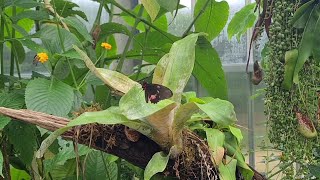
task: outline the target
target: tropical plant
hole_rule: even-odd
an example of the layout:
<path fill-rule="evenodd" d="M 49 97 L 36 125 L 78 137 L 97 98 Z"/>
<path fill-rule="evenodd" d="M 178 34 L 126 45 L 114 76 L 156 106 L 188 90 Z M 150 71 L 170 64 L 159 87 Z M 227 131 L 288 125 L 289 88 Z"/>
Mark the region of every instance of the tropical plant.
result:
<path fill-rule="evenodd" d="M 280 171 L 271 174 L 268 172 L 270 179 L 281 171 L 286 179 L 296 179 L 294 178 L 308 179 L 314 176 L 320 177 L 317 171 L 319 156 L 317 153 L 319 148 L 319 140 L 317 133 L 319 130 L 319 111 L 320 107 L 318 94 L 320 82 L 319 59 L 319 48 L 315 45 L 320 43 L 318 38 L 319 28 L 319 2 L 311 0 L 309 1 L 292 1 L 288 0 L 280 1 L 266 0 L 268 1 L 260 1 L 259 7 L 262 9 L 253 34 L 252 39 L 254 42 L 264 29 L 269 39 L 262 52 L 262 66 L 265 72 L 264 80 L 266 84 L 265 105 L 265 112 L 267 116 L 267 123 L 269 131 L 268 136 L 274 148 L 282 152 L 279 165 Z"/>
<path fill-rule="evenodd" d="M 82 11 L 75 10 L 76 4 L 68 1 L 58 0 L 40 2 L 33 0 L 0 0 L 0 59 L 1 65 L 0 88 L 0 106 L 15 109 L 27 109 L 33 111 L 21 111 L 14 115 L 9 113 L 9 117 L 0 116 L 1 146 L 0 166 L 4 164 L 2 176 L 6 179 L 39 179 L 43 178 L 54 179 L 72 179 L 80 177 L 90 179 L 130 179 L 134 177 L 149 179 L 158 172 L 167 171 L 169 175 L 184 178 L 198 177 L 207 178 L 235 179 L 240 173 L 246 179 L 251 179 L 253 175 L 251 168 L 246 164 L 240 148 L 242 137 L 241 132 L 235 125 L 236 119 L 232 104 L 227 101 L 227 87 L 219 56 L 210 43 L 219 34 L 226 24 L 229 14 L 229 7 L 227 1 L 217 2 L 213 0 L 198 0 L 195 7 L 193 20 L 180 38 L 167 32 L 168 24 L 166 13 L 176 11 L 182 7 L 177 0 L 167 2 L 161 0 L 143 1 L 132 10 L 125 8 L 114 0 L 99 1 L 99 11 L 89 33 L 81 20 L 88 20 Z M 143 174 L 141 169 L 115 156 L 93 150 L 90 146 L 124 158 L 122 153 L 115 153 L 112 149 L 128 149 L 146 137 L 150 138 L 162 152 L 155 152 L 148 164 L 139 163 L 127 154 L 128 161 L 145 169 Z M 151 82 L 168 87 L 173 93 L 173 97 L 154 104 L 145 102 L 144 92 L 137 80 L 152 78 Z M 24 78 L 21 73 L 21 63 L 25 62 L 26 54 L 25 47 L 36 53 L 34 64 L 42 64 L 46 72 L 33 72 L 31 78 Z M 192 74 L 207 91 L 210 97 L 197 98 L 195 92 L 183 92 Z M 229 27 L 232 35 L 242 35 L 254 20 L 251 14 L 247 23 L 239 25 L 243 27 L 237 31 L 236 19 Z M 137 59 L 141 61 L 134 72 L 128 76 L 122 73 L 126 60 Z M 120 34 L 129 38 L 122 53 L 117 54 L 117 43 L 114 34 Z M 18 121 L 10 121 L 12 117 L 29 122 L 40 122 L 39 117 L 56 119 L 46 124 L 41 124 L 43 128 Z M 58 116 L 73 119 L 64 127 L 52 133 L 47 130 L 56 130 Z M 107 131 L 117 133 L 109 137 L 124 137 L 124 143 L 120 146 L 113 138 L 105 139 Z M 112 21 L 114 16 L 121 16 L 132 29 Z M 101 24 L 101 14 L 103 9 L 109 13 L 109 22 Z M 73 132 L 71 136 L 75 139 L 73 143 L 60 139 L 59 134 L 66 136 Z M 100 105 L 87 108 L 92 104 L 84 100 L 89 91 L 94 95 L 88 100 Z M 5 60 L 4 45 L 10 48 L 10 61 Z M 114 6 L 123 11 L 119 15 L 113 12 Z M 5 74 L 5 66 L 9 67 L 9 75 Z M 36 27 L 36 32 L 29 34 L 32 27 Z M 6 114 L 7 108 L 1 108 L 1 113 Z M 191 32 L 193 25 L 198 33 Z M 79 145 L 78 143 L 87 144 L 89 147 Z M 27 63 L 30 69 L 33 63 Z M 114 67 L 114 60 L 119 60 Z M 47 114 L 35 113 L 34 111 L 42 112 Z M 151 68 L 148 72 L 146 67 Z"/>

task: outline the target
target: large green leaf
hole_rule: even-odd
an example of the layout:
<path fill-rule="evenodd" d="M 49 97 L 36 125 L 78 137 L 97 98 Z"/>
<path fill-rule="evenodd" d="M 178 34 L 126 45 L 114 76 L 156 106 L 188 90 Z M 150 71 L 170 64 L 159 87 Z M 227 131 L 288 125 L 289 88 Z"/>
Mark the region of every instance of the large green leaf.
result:
<path fill-rule="evenodd" d="M 24 102 L 24 98 L 23 94 L 12 92 L 14 93 L 0 93 L 0 107 L 4 107 L 16 109 L 19 109 L 23 107 L 25 103 Z M 11 118 L 1 115 L 0 116 L 0 129 L 2 129 L 10 122 Z"/>
<path fill-rule="evenodd" d="M 315 0 L 310 0 L 310 1 L 304 4 L 300 7 L 297 10 L 294 14 L 294 15 L 291 21 L 290 22 L 294 27 L 299 28 L 304 28 L 306 23 L 307 22 L 314 5 L 315 4 L 313 4 Z"/>
<path fill-rule="evenodd" d="M 16 6 L 27 9 L 32 8 L 38 6 L 39 6 L 42 4 L 33 0 L 6 0 L 4 5 L 6 6 L 4 7 L 11 6 Z"/>
<path fill-rule="evenodd" d="M 145 170 L 144 175 L 144 180 L 148 180 L 151 179 L 152 176 L 159 172 L 163 172 L 165 169 L 169 160 L 169 155 L 171 154 L 166 155 L 162 152 L 158 152 L 154 154 L 151 159 L 148 163 Z"/>
<path fill-rule="evenodd" d="M 107 158 L 106 154 L 98 151 L 92 151 L 88 156 L 86 160 L 86 164 L 85 173 L 86 179 L 94 179 L 99 180 L 97 179 L 113 180 L 117 179 L 118 173 L 118 167 L 116 163 L 114 162 L 109 162 L 107 159 Z"/>
<path fill-rule="evenodd" d="M 165 9 L 169 12 L 173 12 L 175 9 L 176 11 L 177 5 L 178 4 L 180 0 L 169 0 L 171 1 L 165 0 L 156 0 L 161 7 Z"/>
<path fill-rule="evenodd" d="M 205 89 L 206 89 L 210 96 L 217 98 L 228 100 L 227 87 L 227 83 L 225 78 L 225 74 L 222 67 L 221 61 L 218 54 L 209 41 L 202 37 L 199 37 L 196 48 L 195 53 L 195 65 L 193 70 L 193 74 Z"/>
<path fill-rule="evenodd" d="M 123 92 L 121 93 L 126 93 L 134 86 L 140 84 L 132 80 L 128 77 L 120 73 L 119 72 L 101 68 L 96 68 L 95 66 L 87 55 L 86 53 L 81 50 L 76 46 L 74 46 L 74 48 L 79 54 L 86 64 L 86 65 L 91 71 L 92 72 L 107 85 L 118 91 Z"/>
<path fill-rule="evenodd" d="M 40 78 L 36 78 L 38 79 L 31 80 L 28 84 L 26 88 L 26 92 L 25 96 L 26 100 L 26 104 L 28 109 L 55 115 L 60 116 L 66 116 L 70 111 L 72 107 L 74 98 L 74 93 L 72 88 L 68 85 L 60 81 L 52 79 L 53 80 L 48 80 Z"/>
<path fill-rule="evenodd" d="M 227 30 L 228 34 L 228 39 L 230 40 L 235 34 L 239 43 L 240 41 L 240 37 L 250 28 L 254 25 L 254 21 L 255 22 L 257 17 L 254 12 L 254 9 L 256 5 L 256 3 L 252 3 L 245 6 L 239 11 L 237 12 L 231 20 L 228 26 Z"/>
<path fill-rule="evenodd" d="M 161 16 L 151 23 L 151 22 L 150 23 L 157 27 L 161 30 L 167 32 L 168 28 L 167 21 L 167 19 L 165 15 L 163 15 Z M 123 12 L 122 14 L 121 12 L 121 16 L 124 20 L 127 23 L 131 26 L 133 27 L 136 19 L 131 16 L 130 17 L 127 13 Z M 139 22 L 137 26 L 137 29 L 144 32 L 146 29 L 145 24 L 141 22 Z M 144 10 L 143 9 L 142 18 L 146 20 L 151 21 L 151 19 L 147 12 Z M 131 12 L 137 16 L 138 16 L 138 13 L 141 6 L 139 3 Z"/>
<path fill-rule="evenodd" d="M 11 179 L 14 180 L 31 180 L 31 177 L 26 171 L 17 169 L 13 167 L 10 167 L 10 171 Z"/>
<path fill-rule="evenodd" d="M 9 140 L 10 143 L 13 144 L 14 149 L 18 152 L 18 156 L 26 165 L 30 165 L 34 154 L 38 146 L 37 143 L 37 133 L 39 133 L 37 128 L 33 125 L 18 121 L 11 121 L 6 127 L 5 131 L 8 136 Z"/>
<path fill-rule="evenodd" d="M 235 157 L 233 158 L 237 159 L 237 166 L 240 167 L 239 169 L 245 180 L 251 180 L 254 174 L 254 173 L 248 165 L 247 165 L 244 157 L 239 146 L 239 144 L 235 136 L 230 132 L 225 132 L 225 141 L 224 146 L 226 149 L 227 155 L 231 156 L 229 157 Z"/>
<path fill-rule="evenodd" d="M 225 151 L 223 145 L 224 145 L 225 137 L 224 133 L 217 129 L 207 128 L 205 129 L 207 141 L 210 149 L 212 151 L 211 154 L 213 155 L 210 155 L 214 158 L 215 162 L 216 165 L 220 166 L 221 163 L 224 156 Z"/>
<path fill-rule="evenodd" d="M 73 45 L 81 46 L 80 42 L 75 35 L 65 29 L 59 27 L 59 31 L 58 32 L 58 28 L 56 25 L 46 24 L 38 33 L 40 34 L 40 38 L 42 41 L 43 45 L 51 54 L 60 53 L 67 51 L 71 49 Z M 60 43 L 63 42 L 63 44 Z M 61 42 L 60 40 L 61 37 Z"/>
<path fill-rule="evenodd" d="M 6 18 L 6 22 L 9 27 L 20 27 L 24 29 L 24 32 L 30 32 L 30 31 L 34 26 L 34 21 L 30 19 L 26 19 L 26 18 L 19 21 L 18 22 L 16 25 L 11 23 L 13 22 L 8 18 L 4 17 Z M 6 8 L 5 10 L 6 16 L 7 14 L 10 18 L 11 17 L 13 13 L 12 12 L 12 7 L 8 8 Z M 14 37 L 19 38 L 26 36 L 22 34 L 21 35 L 20 31 L 16 31 L 16 36 Z M 17 14 L 24 11 L 25 9 L 17 7 L 16 10 L 16 12 Z M 12 35 L 12 28 L 7 29 L 9 30 L 10 35 Z M 5 37 L 9 35 L 7 31 L 4 31 L 5 35 Z M 29 0 L 24 0 L 27 1 L 31 1 Z"/>
<path fill-rule="evenodd" d="M 160 6 L 157 1 L 158 0 L 141 0 L 141 2 L 151 18 L 151 21 L 154 21 L 158 14 L 160 10 Z"/>
<path fill-rule="evenodd" d="M 88 20 L 85 13 L 83 11 L 79 10 L 74 10 L 80 7 L 75 3 L 70 1 L 62 0 L 54 0 L 56 1 L 51 1 L 51 4 L 55 3 L 54 4 L 55 9 L 60 16 L 64 17 L 73 16 L 77 15 L 87 21 L 89 21 Z"/>
<path fill-rule="evenodd" d="M 299 79 L 298 74 L 303 67 L 304 64 L 311 55 L 314 46 L 319 44 L 314 44 L 315 42 L 315 38 L 319 35 L 315 31 L 315 30 L 320 28 L 320 4 L 317 4 L 312 10 L 309 17 L 304 30 L 301 41 L 299 45 L 299 49 L 298 50 L 299 52 L 296 65 L 294 70 L 293 81 L 294 83 L 298 83 Z"/>
<path fill-rule="evenodd" d="M 219 125 L 224 126 L 228 126 L 232 124 L 237 121 L 236 116 L 233 105 L 229 102 L 225 100 L 218 99 L 214 99 L 214 100 L 208 103 L 204 104 L 197 104 L 200 109 L 210 117 L 210 119 Z"/>
<path fill-rule="evenodd" d="M 78 33 L 80 33 L 84 38 L 86 40 L 92 43 L 93 43 L 92 37 L 91 36 L 85 26 L 80 20 L 75 17 L 66 17 L 68 18 L 64 18 L 63 20 L 67 25 L 72 27 L 76 29 Z"/>
<path fill-rule="evenodd" d="M 107 109 L 102 111 L 92 112 L 86 112 L 82 114 L 78 117 L 74 119 L 69 123 L 68 124 L 69 127 L 87 124 L 91 123 L 108 124 L 110 125 L 115 124 L 119 124 L 126 123 L 129 121 L 126 117 L 121 114 L 118 107 L 111 107 Z"/>
<path fill-rule="evenodd" d="M 155 113 L 168 106 L 170 106 L 174 105 L 174 102 L 169 100 L 163 100 L 156 104 L 148 103 L 146 103 L 145 98 L 145 93 L 142 88 L 138 86 L 134 86 L 133 88 L 120 99 L 119 106 L 122 112 L 127 118 L 132 120 L 137 119 L 141 119 L 151 115 Z"/>
<path fill-rule="evenodd" d="M 173 97 L 172 98 L 175 102 L 180 103 L 182 94 L 185 87 L 191 75 L 194 66 L 195 60 L 195 45 L 198 38 L 199 34 L 191 34 L 186 37 L 180 40 L 175 42 L 172 46 L 169 53 L 162 57 L 158 63 L 155 69 L 152 83 L 161 84 L 171 89 L 173 93 Z"/>
<path fill-rule="evenodd" d="M 198 16 L 200 12 L 204 11 L 202 15 L 199 17 L 195 23 L 195 31 L 198 32 L 204 32 L 208 34 L 208 40 L 210 41 L 217 37 L 223 29 L 227 22 L 229 14 L 229 6 L 227 2 L 225 1 L 218 2 L 214 0 L 208 0 L 209 1 L 207 7 L 203 9 L 205 4 L 207 3 L 207 0 L 201 0 L 197 0 L 194 11 L 194 17 Z"/>
<path fill-rule="evenodd" d="M 227 158 L 227 160 L 228 164 L 224 165 L 226 164 L 220 164 L 219 169 L 218 167 L 219 171 L 219 175 L 221 179 L 226 180 L 231 180 L 236 179 L 235 174 L 236 174 L 236 170 L 237 160 L 235 159 Z"/>
<path fill-rule="evenodd" d="M 31 40 L 32 39 L 21 39 L 20 42 L 29 49 L 34 51 L 38 53 L 42 52 L 46 52 L 47 50 L 45 48 Z"/>
<path fill-rule="evenodd" d="M 148 62 L 151 63 L 156 64 L 163 55 L 169 52 L 171 46 L 173 42 L 178 40 L 179 38 L 175 36 L 168 33 L 164 33 L 164 34 L 157 31 L 152 31 L 150 32 L 145 32 L 135 35 L 133 43 L 133 51 L 135 51 L 138 53 L 138 57 L 140 57 L 143 55 L 143 60 Z M 148 54 L 153 54 L 152 56 L 148 56 Z M 143 49 L 143 54 L 140 53 Z M 126 54 L 129 55 L 131 54 Z M 161 55 L 160 57 L 158 56 Z"/>
<path fill-rule="evenodd" d="M 15 16 L 13 16 L 11 17 L 13 22 L 16 22 L 22 19 L 27 18 L 33 20 L 42 20 L 49 19 L 49 15 L 47 11 L 42 10 L 40 11 L 31 10 L 28 10 L 24 11 L 20 13 Z"/>

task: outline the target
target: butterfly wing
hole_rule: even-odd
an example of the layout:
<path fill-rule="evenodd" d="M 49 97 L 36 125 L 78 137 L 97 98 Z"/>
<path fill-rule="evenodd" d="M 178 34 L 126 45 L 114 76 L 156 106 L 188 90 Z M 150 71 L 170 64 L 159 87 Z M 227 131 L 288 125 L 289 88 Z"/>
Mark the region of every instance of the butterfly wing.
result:
<path fill-rule="evenodd" d="M 168 88 L 162 85 L 156 84 L 144 84 L 144 86 L 146 102 L 157 103 L 161 100 L 169 98 L 173 95 L 172 91 Z"/>

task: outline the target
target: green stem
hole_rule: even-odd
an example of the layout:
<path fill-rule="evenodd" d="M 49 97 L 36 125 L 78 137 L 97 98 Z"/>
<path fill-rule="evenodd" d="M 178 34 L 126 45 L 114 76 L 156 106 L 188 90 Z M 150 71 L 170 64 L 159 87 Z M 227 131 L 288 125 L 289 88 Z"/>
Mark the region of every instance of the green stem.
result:
<path fill-rule="evenodd" d="M 78 89 L 78 85 L 73 71 L 69 58 L 66 57 L 65 59 L 67 60 L 70 71 L 73 81 L 74 85 L 75 85 L 76 89 Z M 66 52 L 63 42 L 60 28 L 58 23 L 57 24 L 57 28 L 59 39 L 63 52 L 64 53 Z M 58 22 L 59 22 L 59 18 L 57 18 L 56 7 L 55 8 L 55 3 L 53 0 L 53 5 L 55 10 L 55 14 L 57 22 Z M 52 71 L 52 75 L 53 73 L 55 71 Z"/>
<path fill-rule="evenodd" d="M 160 33 L 168 39 L 173 42 L 174 42 L 167 34 L 157 27 L 148 21 L 132 13 L 119 4 L 113 0 L 110 0 L 110 1 L 113 5 L 117 7 L 129 15 L 137 20 L 138 20 L 149 26 L 154 29 Z"/>
<path fill-rule="evenodd" d="M 116 68 L 117 71 L 120 72 L 121 72 L 124 61 L 128 50 L 134 35 L 134 33 L 136 30 L 137 26 L 140 21 L 138 18 L 134 20 L 136 21 L 135 22 L 128 39 L 122 54 L 121 59 L 120 59 L 118 64 Z M 140 8 L 138 14 L 139 17 L 142 16 L 143 10 L 143 6 L 140 6 Z"/>
<path fill-rule="evenodd" d="M 147 40 L 148 33 L 150 29 L 150 28 L 149 26 L 146 30 L 144 37 L 144 42 L 142 43 L 144 43 L 142 47 L 141 60 L 141 64 L 138 68 L 137 73 L 135 79 L 137 82 L 139 75 L 140 75 L 143 64 L 142 64 L 144 57 L 145 48 Z"/>
<path fill-rule="evenodd" d="M 281 168 L 276 172 L 268 177 L 268 179 L 270 179 L 274 176 L 285 170 L 287 168 L 294 163 L 293 161 L 287 164 L 282 168 Z"/>
<path fill-rule="evenodd" d="M 199 13 L 193 20 L 189 26 L 183 34 L 182 37 L 185 37 L 189 32 L 192 28 L 195 23 L 198 19 L 205 11 L 205 10 L 209 4 L 209 2 L 212 0 L 207 0 L 203 7 L 202 8 Z"/>
<path fill-rule="evenodd" d="M 89 74 L 90 70 L 88 69 L 84 77 L 81 81 L 78 87 L 78 90 L 81 89 L 81 88 L 84 84 L 84 82 Z M 100 61 L 102 56 L 103 57 L 104 57 L 106 53 L 105 52 L 107 51 L 104 51 L 94 64 L 96 66 Z M 81 77 L 83 75 L 82 73 Z"/>
<path fill-rule="evenodd" d="M 10 62 L 10 76 L 14 76 L 14 69 L 15 61 L 14 50 L 14 46 L 11 42 L 11 47 Z M 16 14 L 16 6 L 12 6 L 12 16 L 15 16 Z M 12 26 L 12 36 L 11 36 L 14 40 L 15 36 L 15 30 Z M 13 83 L 10 82 L 10 87 L 13 86 Z"/>
<path fill-rule="evenodd" d="M 96 18 L 94 22 L 91 30 L 90 33 L 91 34 L 93 33 L 96 27 L 100 25 L 101 20 L 102 10 L 104 6 L 105 2 L 104 4 L 104 0 L 101 0 L 100 3 L 99 8 L 97 13 Z"/>
<path fill-rule="evenodd" d="M 0 41 L 2 41 L 2 43 L 0 43 L 0 57 L 1 75 L 4 75 L 4 51 L 3 47 L 4 48 L 3 44 L 4 44 L 4 18 L 5 18 L 3 14 L 1 14 L 0 21 L 1 21 L 0 24 Z"/>

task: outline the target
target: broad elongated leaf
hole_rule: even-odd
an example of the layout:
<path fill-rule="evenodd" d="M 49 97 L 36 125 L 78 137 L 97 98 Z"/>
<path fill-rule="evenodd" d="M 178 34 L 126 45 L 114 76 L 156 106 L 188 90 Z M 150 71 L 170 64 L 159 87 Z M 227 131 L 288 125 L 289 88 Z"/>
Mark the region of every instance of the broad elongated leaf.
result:
<path fill-rule="evenodd" d="M 14 180 L 31 180 L 31 177 L 26 171 L 17 169 L 13 167 L 10 167 L 10 171 L 11 179 Z"/>
<path fill-rule="evenodd" d="M 299 79 L 298 74 L 303 67 L 304 64 L 311 55 L 314 45 L 314 38 L 319 35 L 315 33 L 315 29 L 317 29 L 320 24 L 320 12 L 319 8 L 320 4 L 317 4 L 312 10 L 310 14 L 309 18 L 303 33 L 301 41 L 299 45 L 299 49 L 298 50 L 299 52 L 296 65 L 294 70 L 293 81 L 296 85 L 299 81 Z"/>
<path fill-rule="evenodd" d="M 88 156 L 86 162 L 86 168 L 85 175 L 87 179 L 101 179 L 112 180 L 117 179 L 118 173 L 118 167 L 116 163 L 114 162 L 109 162 L 104 154 L 106 154 L 98 151 L 92 151 Z"/>
<path fill-rule="evenodd" d="M 151 179 L 152 176 L 159 172 L 163 172 L 165 169 L 169 160 L 169 155 L 170 154 L 166 155 L 162 152 L 158 152 L 153 155 L 151 160 L 148 163 L 144 173 L 144 180 L 148 180 Z"/>
<path fill-rule="evenodd" d="M 6 127 L 5 132 L 7 133 L 9 140 L 10 143 L 13 144 L 14 149 L 18 152 L 18 156 L 27 166 L 31 163 L 34 153 L 36 150 L 38 145 L 37 144 L 37 137 L 38 129 L 33 125 L 18 121 L 11 121 Z"/>
<path fill-rule="evenodd" d="M 225 139 L 225 135 L 220 131 L 217 129 L 207 128 L 205 129 L 206 133 L 207 141 L 210 149 L 212 152 L 212 156 L 214 159 L 215 160 L 215 164 L 219 166 L 221 163 L 224 156 L 224 147 L 223 147 Z"/>
<path fill-rule="evenodd" d="M 225 74 L 223 70 L 221 61 L 217 52 L 212 46 L 210 42 L 203 37 L 199 37 L 195 51 L 195 63 L 193 71 L 193 74 L 205 89 L 206 89 L 210 96 L 217 98 L 228 100 L 227 87 L 227 83 L 225 78 Z"/>
<path fill-rule="evenodd" d="M 310 0 L 310 1 L 304 4 L 300 7 L 299 8 L 295 13 L 290 23 L 291 24 L 295 27 L 298 28 L 304 28 L 307 21 L 310 15 L 311 11 L 313 8 L 313 6 L 314 0 Z"/>
<path fill-rule="evenodd" d="M 74 98 L 74 93 L 72 88 L 68 85 L 60 81 L 52 79 L 53 80 L 48 80 L 40 78 L 32 80 L 28 83 L 25 96 L 26 100 L 26 104 L 28 109 L 55 115 L 60 116 L 66 116 L 70 111 L 72 107 Z"/>
<path fill-rule="evenodd" d="M 75 17 L 66 17 L 68 18 L 64 18 L 63 20 L 67 25 L 72 27 L 76 29 L 84 38 L 86 40 L 92 43 L 93 43 L 92 37 L 91 36 L 87 30 L 85 26 L 80 20 Z"/>
<path fill-rule="evenodd" d="M 298 54 L 298 50 L 296 49 L 292 49 L 294 50 L 287 51 L 285 54 L 285 66 L 284 79 L 282 83 L 282 87 L 287 90 L 290 90 L 292 86 L 293 81 L 293 77 L 294 71 L 297 61 Z"/>
<path fill-rule="evenodd" d="M 180 103 L 182 93 L 191 75 L 195 61 L 195 44 L 198 38 L 199 34 L 191 34 L 186 37 L 180 40 L 175 42 L 172 46 L 169 53 L 162 57 L 158 63 L 155 69 L 153 78 L 152 82 L 156 84 L 161 84 L 171 89 L 174 94 L 172 98 L 175 102 Z"/>
<path fill-rule="evenodd" d="M 72 47 L 78 52 L 82 59 L 83 60 L 84 60 L 88 68 L 99 78 L 107 85 L 118 91 L 123 92 L 121 93 L 126 93 L 134 86 L 140 84 L 132 80 L 126 76 L 118 72 L 106 69 L 100 68 L 96 68 L 86 53 L 81 50 L 76 46 Z"/>
<path fill-rule="evenodd" d="M 148 103 L 146 103 L 145 98 L 144 92 L 142 88 L 138 86 L 134 86 L 133 88 L 120 99 L 119 106 L 122 112 L 127 118 L 132 120 L 137 119 L 141 119 L 151 115 L 155 113 L 168 106 L 170 106 L 170 107 L 175 105 L 173 101 L 167 100 L 163 100 L 156 104 Z"/>
<path fill-rule="evenodd" d="M 191 102 L 184 104 L 180 106 L 175 115 L 174 120 L 173 127 L 174 131 L 182 131 L 183 128 L 187 120 L 189 120 L 194 113 L 199 110 L 199 109 L 195 103 L 194 102 Z"/>
<path fill-rule="evenodd" d="M 239 144 L 240 144 L 243 138 L 243 136 L 240 129 L 232 126 L 229 126 L 230 131 L 236 138 L 237 139 Z"/>
<path fill-rule="evenodd" d="M 151 21 L 154 21 L 158 14 L 160 10 L 160 6 L 157 1 L 158 0 L 141 0 L 141 2 L 151 18 Z"/>
<path fill-rule="evenodd" d="M 226 24 L 228 19 L 229 13 L 229 6 L 227 2 L 225 1 L 218 2 L 214 0 L 209 0 L 207 7 L 203 9 L 205 4 L 207 3 L 207 0 L 197 0 L 194 11 L 194 17 L 197 17 L 200 12 L 204 11 L 203 13 L 198 19 L 195 24 L 195 31 L 198 32 L 204 32 L 208 34 L 208 40 L 210 41 L 217 37 L 222 30 Z"/>
<path fill-rule="evenodd" d="M 237 160 L 237 166 L 240 167 L 240 171 L 241 173 L 244 177 L 244 179 L 249 180 L 251 180 L 254 174 L 254 173 L 248 165 L 247 165 L 244 157 L 239 146 L 239 144 L 235 136 L 230 132 L 225 132 L 225 141 L 224 146 L 227 150 L 226 151 L 228 156 L 236 158 Z"/>
<path fill-rule="evenodd" d="M 205 113 L 209 116 L 211 120 L 220 125 L 224 126 L 228 126 L 232 124 L 237 121 L 233 105 L 229 102 L 224 100 L 219 99 L 215 99 L 209 103 L 205 104 L 201 104 L 197 103 L 198 107 Z"/>
<path fill-rule="evenodd" d="M 231 20 L 228 26 L 227 30 L 228 34 L 228 39 L 230 40 L 235 34 L 239 43 L 240 40 L 240 37 L 250 28 L 254 25 L 254 21 L 255 22 L 257 17 L 254 12 L 254 9 L 256 5 L 256 3 L 252 3 L 245 6 L 239 11 L 237 12 Z"/>
<path fill-rule="evenodd" d="M 115 124 L 121 124 L 125 123 L 129 121 L 126 117 L 121 114 L 119 108 L 117 107 L 111 107 L 107 109 L 102 111 L 92 112 L 86 112 L 82 114 L 78 117 L 74 119 L 69 123 L 68 124 L 69 127 L 87 124 L 91 123 L 108 124 L 110 125 Z"/>
<path fill-rule="evenodd" d="M 228 159 L 227 157 L 227 162 L 229 162 L 228 164 L 224 165 L 225 164 L 220 164 L 219 168 L 218 168 L 220 173 L 219 174 L 220 178 L 223 179 L 230 180 L 228 179 L 232 180 L 230 179 L 236 179 L 235 175 L 236 173 L 236 169 L 237 161 L 236 159 L 232 159 L 229 157 Z"/>

